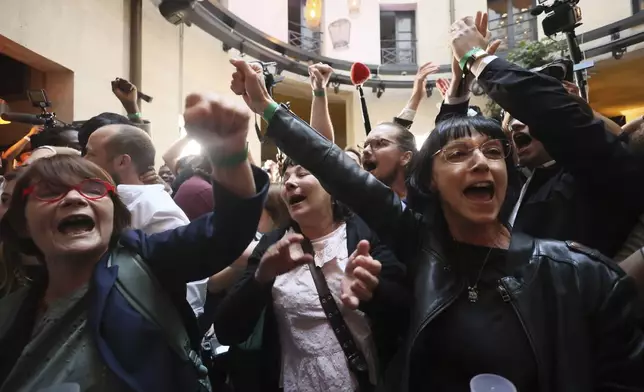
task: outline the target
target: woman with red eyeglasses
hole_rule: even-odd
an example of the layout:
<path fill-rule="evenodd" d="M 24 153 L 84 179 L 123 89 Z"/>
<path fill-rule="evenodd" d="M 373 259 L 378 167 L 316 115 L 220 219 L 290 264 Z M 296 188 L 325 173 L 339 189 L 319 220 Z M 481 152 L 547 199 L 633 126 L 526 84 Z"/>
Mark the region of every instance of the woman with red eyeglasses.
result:
<path fill-rule="evenodd" d="M 45 277 L 0 299 L 0 391 L 34 391 L 62 384 L 70 384 L 83 391 L 207 391 L 207 378 L 198 356 L 201 340 L 194 315 L 186 300 L 186 283 L 208 277 L 230 264 L 239 256 L 254 237 L 268 183 L 267 174 L 248 163 L 246 141 L 249 117 L 247 111 L 222 103 L 217 97 L 193 95 L 187 98 L 185 116 L 187 129 L 208 151 L 213 162 L 213 194 L 220 212 L 203 216 L 184 227 L 152 235 L 129 229 L 130 214 L 116 193 L 114 182 L 106 172 L 81 157 L 59 155 L 38 160 L 28 167 L 16 183 L 11 203 L 0 228 L 3 239 L 18 245 L 22 252 L 36 256 L 47 268 Z M 116 249 L 143 260 L 156 282 L 156 290 L 147 290 L 149 295 L 167 297 L 178 313 L 189 338 L 181 347 L 185 352 L 183 357 L 173 344 L 177 337 L 164 335 L 168 323 L 154 323 L 144 316 L 146 307 L 136 306 L 142 298 L 126 298 L 121 289 L 124 270 L 111 263 Z M 157 316 L 156 320 L 167 321 L 168 317 Z"/>

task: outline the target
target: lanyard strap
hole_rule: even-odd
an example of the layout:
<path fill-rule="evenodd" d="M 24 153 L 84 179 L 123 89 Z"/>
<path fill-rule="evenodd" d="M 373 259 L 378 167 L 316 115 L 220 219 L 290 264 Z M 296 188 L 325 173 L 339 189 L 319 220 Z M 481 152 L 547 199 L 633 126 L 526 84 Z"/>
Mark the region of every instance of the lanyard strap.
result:
<path fill-rule="evenodd" d="M 311 274 L 317 290 L 321 305 L 337 339 L 341 346 L 345 356 L 348 361 L 350 370 L 353 371 L 358 379 L 361 389 L 364 390 L 362 378 L 365 377 L 368 381 L 368 368 L 367 363 L 363 355 L 358 348 L 348 327 L 330 291 L 321 268 L 317 267 L 314 261 L 308 263 L 309 270 Z M 309 239 L 305 237 L 301 244 L 304 252 L 314 257 L 313 247 Z"/>

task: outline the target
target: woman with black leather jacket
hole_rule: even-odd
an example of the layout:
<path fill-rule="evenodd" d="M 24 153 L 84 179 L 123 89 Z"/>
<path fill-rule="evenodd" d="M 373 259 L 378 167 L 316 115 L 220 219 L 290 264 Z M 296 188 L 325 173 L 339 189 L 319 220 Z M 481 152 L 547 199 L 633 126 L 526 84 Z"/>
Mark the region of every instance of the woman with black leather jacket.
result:
<path fill-rule="evenodd" d="M 415 202 L 403 211 L 400 199 L 388 188 L 367 173 L 357 168 L 343 152 L 283 107 L 278 107 L 264 90 L 262 78 L 244 61 L 232 61 L 237 68 L 231 88 L 269 123 L 266 135 L 274 140 L 278 147 L 314 174 L 334 197 L 347 204 L 391 247 L 415 280 L 415 296 L 407 339 L 384 381 L 390 391 L 467 391 L 470 378 L 481 373 L 496 373 L 511 380 L 520 391 L 644 391 L 644 339 L 633 318 L 634 285 L 621 269 L 597 252 L 575 243 L 535 239 L 511 232 L 505 224 L 518 195 L 519 189 L 507 139 L 498 123 L 482 118 L 460 118 L 442 123 L 430 135 L 421 149 L 418 166 L 412 176 L 418 193 L 425 196 L 425 203 Z M 533 74 L 500 60 L 488 58 L 483 65 L 492 69 L 495 80 L 488 80 L 487 86 L 512 82 L 512 76 L 525 80 Z M 457 60 L 470 50 L 462 50 L 471 41 L 482 44 L 471 20 L 464 20 L 452 27 Z M 533 90 L 523 85 L 521 98 L 528 102 L 548 98 L 546 89 L 538 85 Z M 567 94 L 559 84 L 544 78 L 533 77 L 535 81 L 550 88 L 561 102 Z M 578 105 L 571 100 L 561 109 L 581 117 Z M 570 135 L 558 128 L 560 140 L 570 143 Z"/>

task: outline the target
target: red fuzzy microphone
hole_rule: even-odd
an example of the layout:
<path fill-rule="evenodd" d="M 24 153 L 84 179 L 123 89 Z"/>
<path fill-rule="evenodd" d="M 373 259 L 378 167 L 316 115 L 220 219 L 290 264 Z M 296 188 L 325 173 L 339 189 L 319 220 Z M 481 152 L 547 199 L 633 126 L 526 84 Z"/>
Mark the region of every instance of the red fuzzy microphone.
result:
<path fill-rule="evenodd" d="M 366 65 L 362 63 L 357 62 L 352 64 L 350 75 L 352 83 L 357 86 L 365 83 L 371 76 L 371 71 Z"/>
<path fill-rule="evenodd" d="M 362 63 L 357 62 L 352 64 L 350 76 L 352 82 L 356 87 L 358 91 L 360 96 L 362 112 L 363 116 L 363 121 L 367 136 L 370 132 L 371 128 L 366 102 L 363 91 L 362 86 L 371 76 L 371 71 L 366 65 Z"/>

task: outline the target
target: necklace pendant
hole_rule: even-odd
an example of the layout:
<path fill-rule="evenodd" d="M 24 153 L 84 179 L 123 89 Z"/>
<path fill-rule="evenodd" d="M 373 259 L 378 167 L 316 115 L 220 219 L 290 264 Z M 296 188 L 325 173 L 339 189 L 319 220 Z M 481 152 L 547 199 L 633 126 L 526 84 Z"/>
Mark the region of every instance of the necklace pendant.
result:
<path fill-rule="evenodd" d="M 468 286 L 468 298 L 469 302 L 474 303 L 476 303 L 478 300 L 478 291 L 476 287 L 474 287 Z"/>

